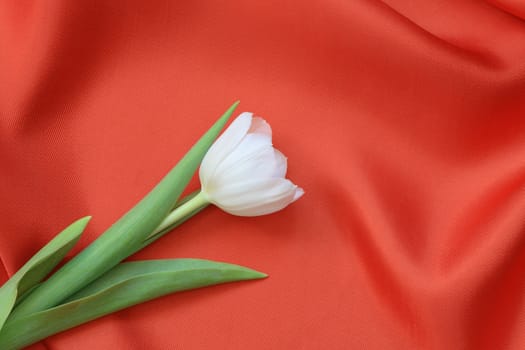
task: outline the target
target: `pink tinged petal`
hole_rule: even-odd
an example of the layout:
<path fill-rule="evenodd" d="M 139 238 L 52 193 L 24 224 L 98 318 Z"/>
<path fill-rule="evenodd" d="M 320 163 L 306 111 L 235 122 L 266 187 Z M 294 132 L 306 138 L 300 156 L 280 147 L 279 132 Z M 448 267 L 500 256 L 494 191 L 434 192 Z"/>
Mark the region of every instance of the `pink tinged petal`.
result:
<path fill-rule="evenodd" d="M 248 133 L 260 134 L 265 135 L 271 138 L 272 134 L 272 131 L 270 126 L 265 120 L 260 117 L 255 117 L 252 119 L 252 123 Z"/>
<path fill-rule="evenodd" d="M 253 114 L 248 112 L 245 112 L 240 114 L 214 143 L 207 152 L 201 164 L 199 171 L 200 182 L 205 185 L 213 175 L 217 167 L 222 161 L 226 157 L 229 155 L 242 140 L 245 136 L 250 128 Z"/>
<path fill-rule="evenodd" d="M 206 193 L 212 202 L 224 210 L 232 214 L 242 216 L 255 216 L 268 214 L 282 209 L 292 202 L 296 192 L 297 186 L 287 179 L 275 178 L 266 178 L 264 179 L 253 179 L 238 183 L 234 183 L 224 184 L 212 193 Z"/>

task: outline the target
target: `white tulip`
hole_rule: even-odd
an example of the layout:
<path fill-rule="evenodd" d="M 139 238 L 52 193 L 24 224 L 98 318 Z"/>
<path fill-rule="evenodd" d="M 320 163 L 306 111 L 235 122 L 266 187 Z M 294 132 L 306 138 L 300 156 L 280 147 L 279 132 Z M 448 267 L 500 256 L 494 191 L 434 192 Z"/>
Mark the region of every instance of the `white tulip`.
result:
<path fill-rule="evenodd" d="M 258 216 L 272 213 L 282 209 L 302 196 L 305 192 L 285 177 L 287 169 L 287 162 L 286 157 L 272 146 L 272 133 L 269 124 L 259 117 L 253 117 L 252 113 L 245 112 L 239 115 L 209 149 L 202 162 L 199 171 L 199 175 L 201 183 L 201 191 L 196 195 L 170 213 L 151 236 L 169 230 L 211 203 L 231 214 L 241 216 Z"/>
<path fill-rule="evenodd" d="M 282 209 L 302 196 L 305 192 L 289 180 L 285 178 L 287 167 L 286 157 L 272 146 L 272 132 L 268 123 L 259 117 L 253 117 L 252 113 L 245 112 L 239 115 L 209 149 L 201 164 L 199 172 L 201 184 L 201 191 L 208 201 L 229 213 L 241 216 L 256 216 L 268 214 Z"/>

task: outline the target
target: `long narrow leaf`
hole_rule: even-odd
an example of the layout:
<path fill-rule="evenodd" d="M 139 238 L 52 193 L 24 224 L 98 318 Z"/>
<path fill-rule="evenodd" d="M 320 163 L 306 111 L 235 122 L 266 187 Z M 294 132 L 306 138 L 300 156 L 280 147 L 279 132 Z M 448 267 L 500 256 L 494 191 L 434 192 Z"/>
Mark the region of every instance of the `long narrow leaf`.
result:
<path fill-rule="evenodd" d="M 11 311 L 18 298 L 37 284 L 57 265 L 77 242 L 91 217 L 86 217 L 76 221 L 61 232 L 40 250 L 0 288 L 0 330 Z"/>
<path fill-rule="evenodd" d="M 13 317 L 18 317 L 49 308 L 56 305 L 115 266 L 142 245 L 144 240 L 161 222 L 173 207 L 195 172 L 205 154 L 233 112 L 238 103 L 234 103 L 223 115 L 201 138 L 169 173 L 162 180 L 151 192 L 88 247 L 53 275 L 19 304 L 13 313 Z"/>
<path fill-rule="evenodd" d="M 13 307 L 15 304 L 17 296 L 17 287 L 15 283 L 11 283 L 9 284 L 5 284 L 0 290 L 0 329 L 2 328 Z"/>
<path fill-rule="evenodd" d="M 123 263 L 119 265 L 70 298 L 67 302 L 53 308 L 13 320 L 9 319 L 0 333 L 0 348 L 4 350 L 19 349 L 46 337 L 124 308 L 171 293 L 223 283 L 236 281 L 262 278 L 267 275 L 250 269 L 236 265 L 196 259 L 175 259 L 173 260 L 157 260 Z"/>

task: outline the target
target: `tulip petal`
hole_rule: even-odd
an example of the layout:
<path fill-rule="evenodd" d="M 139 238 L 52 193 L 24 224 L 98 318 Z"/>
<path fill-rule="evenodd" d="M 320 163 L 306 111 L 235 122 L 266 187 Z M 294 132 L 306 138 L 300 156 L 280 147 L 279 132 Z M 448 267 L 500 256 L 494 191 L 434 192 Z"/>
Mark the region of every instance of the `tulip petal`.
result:
<path fill-rule="evenodd" d="M 243 166 L 243 168 L 250 167 L 253 161 L 248 164 L 243 164 L 246 162 L 255 157 L 259 156 L 261 152 L 266 152 L 267 156 L 260 161 L 269 162 L 267 166 L 272 167 L 274 162 L 272 158 L 273 156 L 273 148 L 271 144 L 271 139 L 265 135 L 257 134 L 247 134 L 238 146 L 218 165 L 214 174 L 214 177 L 223 178 L 228 171 L 239 166 Z M 234 181 L 230 179 L 227 181 Z"/>
<path fill-rule="evenodd" d="M 210 148 L 203 159 L 199 171 L 200 182 L 205 185 L 213 175 L 218 165 L 223 161 L 242 140 L 247 133 L 251 125 L 252 119 L 252 113 L 244 112 L 239 115 L 215 142 Z"/>
<path fill-rule="evenodd" d="M 252 123 L 248 132 L 248 133 L 259 134 L 263 134 L 269 136 L 271 139 L 272 133 L 272 131 L 270 126 L 263 118 L 259 117 L 255 117 L 252 119 Z"/>
<path fill-rule="evenodd" d="M 271 139 L 267 135 L 257 134 L 247 134 L 234 150 L 227 156 L 219 166 L 219 167 L 224 168 L 232 165 L 237 162 L 249 157 L 263 149 L 272 147 Z"/>
<path fill-rule="evenodd" d="M 214 177 L 213 186 L 223 186 L 229 183 L 239 183 L 250 179 L 273 178 L 275 173 L 282 170 L 277 170 L 278 166 L 275 155 L 274 149 L 270 146 L 267 146 L 242 157 L 237 158 L 233 153 L 227 160 L 231 160 L 230 164 L 221 164 L 218 168 Z"/>
<path fill-rule="evenodd" d="M 273 173 L 273 177 L 277 177 L 284 178 L 286 174 L 287 170 L 287 159 L 284 155 L 283 153 L 276 149 L 274 149 L 274 156 L 275 168 Z"/>
<path fill-rule="evenodd" d="M 280 203 L 272 202 L 267 202 L 269 203 L 259 205 L 255 208 L 243 208 L 243 211 L 239 211 L 239 216 L 257 216 L 270 214 L 283 209 L 295 201 L 295 199 L 289 200 L 287 197 L 285 201 L 283 198 Z M 297 188 L 295 192 L 297 194 Z M 295 198 L 295 193 L 293 197 Z"/>
<path fill-rule="evenodd" d="M 282 209 L 292 202 L 296 193 L 297 186 L 287 179 L 277 178 L 265 178 L 261 179 L 251 179 L 240 182 L 233 182 L 225 184 L 218 188 L 210 197 L 213 204 L 232 214 L 242 216 L 255 216 L 268 214 Z"/>
<path fill-rule="evenodd" d="M 296 191 L 292 200 L 292 202 L 294 202 L 298 199 L 303 196 L 305 192 L 302 188 L 298 187 L 297 186 Z"/>

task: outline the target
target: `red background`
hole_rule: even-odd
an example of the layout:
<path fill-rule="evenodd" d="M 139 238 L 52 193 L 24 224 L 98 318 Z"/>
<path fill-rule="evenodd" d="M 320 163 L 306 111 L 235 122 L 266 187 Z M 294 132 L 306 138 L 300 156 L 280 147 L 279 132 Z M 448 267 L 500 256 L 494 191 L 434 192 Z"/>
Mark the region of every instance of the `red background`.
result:
<path fill-rule="evenodd" d="M 0 255 L 7 274 L 11 275 L 50 238 L 73 220 L 89 214 L 94 217 L 75 252 L 84 247 L 135 203 L 178 161 L 188 148 L 234 100 L 241 99 L 240 111 L 252 111 L 266 118 L 274 129 L 274 144 L 289 157 L 289 177 L 305 189 L 306 195 L 284 211 L 261 218 L 236 218 L 212 207 L 133 258 L 199 257 L 242 264 L 270 273 L 267 280 L 226 285 L 176 294 L 129 309 L 53 337 L 30 349 L 74 350 L 101 349 L 395 349 L 522 350 L 525 346 L 525 7 L 518 0 L 483 1 L 339 0 L 281 1 L 12 1 L 0 2 Z"/>

